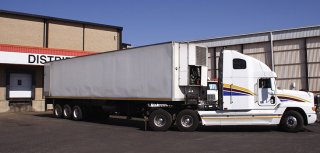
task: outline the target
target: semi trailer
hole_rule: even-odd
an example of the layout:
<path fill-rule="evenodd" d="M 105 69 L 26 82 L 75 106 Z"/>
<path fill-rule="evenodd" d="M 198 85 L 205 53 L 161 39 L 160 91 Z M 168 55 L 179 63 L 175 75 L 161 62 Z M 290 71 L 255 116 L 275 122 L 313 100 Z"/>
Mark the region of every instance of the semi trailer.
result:
<path fill-rule="evenodd" d="M 252 57 L 230 50 L 221 50 L 218 67 L 218 80 L 213 80 L 208 77 L 208 51 L 206 47 L 186 42 L 168 42 L 164 43 L 102 53 L 46 63 L 44 70 L 44 92 L 46 103 L 53 103 L 53 113 L 55 117 L 77 120 L 82 120 L 97 112 L 106 117 L 110 115 L 119 115 L 144 118 L 151 129 L 157 131 L 165 131 L 173 125 L 181 131 L 195 131 L 199 125 L 207 126 L 222 125 L 278 125 L 286 131 L 293 132 L 300 131 L 303 127 L 316 121 L 316 115 L 313 94 L 309 92 L 277 89 L 276 82 L 277 75 L 264 63 Z"/>

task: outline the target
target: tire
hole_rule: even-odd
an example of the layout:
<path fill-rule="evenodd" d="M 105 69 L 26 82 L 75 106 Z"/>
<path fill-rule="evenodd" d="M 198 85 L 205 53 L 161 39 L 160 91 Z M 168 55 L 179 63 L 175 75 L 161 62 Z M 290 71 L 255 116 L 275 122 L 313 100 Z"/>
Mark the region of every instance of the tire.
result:
<path fill-rule="evenodd" d="M 57 118 L 62 118 L 63 116 L 63 110 L 60 104 L 55 104 L 54 107 L 53 111 L 53 115 Z"/>
<path fill-rule="evenodd" d="M 195 131 L 198 127 L 199 123 L 199 119 L 197 113 L 195 111 L 188 109 L 186 109 L 182 111 L 177 115 L 176 124 L 177 128 L 181 131 L 184 132 L 190 132 Z"/>
<path fill-rule="evenodd" d="M 63 117 L 66 119 L 71 119 L 72 117 L 72 107 L 71 109 L 70 105 L 67 104 L 63 106 Z"/>
<path fill-rule="evenodd" d="M 165 131 L 169 129 L 172 124 L 172 117 L 170 113 L 162 109 L 157 109 L 152 112 L 149 117 L 148 122 L 149 127 L 154 131 Z"/>
<path fill-rule="evenodd" d="M 303 117 L 299 112 L 292 110 L 288 111 L 286 111 L 283 116 L 280 123 L 280 127 L 285 131 L 290 132 L 297 132 L 301 131 L 304 127 L 304 121 Z"/>
<path fill-rule="evenodd" d="M 73 120 L 78 121 L 80 121 L 84 119 L 84 115 L 83 110 L 80 106 L 76 105 L 75 105 L 72 110 L 72 116 Z"/>

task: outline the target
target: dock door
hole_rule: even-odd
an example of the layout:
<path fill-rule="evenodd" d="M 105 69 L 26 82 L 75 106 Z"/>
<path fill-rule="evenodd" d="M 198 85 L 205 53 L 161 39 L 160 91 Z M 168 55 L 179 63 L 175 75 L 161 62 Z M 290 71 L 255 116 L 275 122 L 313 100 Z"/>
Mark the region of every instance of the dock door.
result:
<path fill-rule="evenodd" d="M 9 77 L 8 86 L 10 88 L 7 88 L 8 91 L 7 98 L 11 100 L 14 99 L 27 99 L 31 100 L 33 96 L 33 87 L 32 74 L 28 73 L 9 73 Z"/>

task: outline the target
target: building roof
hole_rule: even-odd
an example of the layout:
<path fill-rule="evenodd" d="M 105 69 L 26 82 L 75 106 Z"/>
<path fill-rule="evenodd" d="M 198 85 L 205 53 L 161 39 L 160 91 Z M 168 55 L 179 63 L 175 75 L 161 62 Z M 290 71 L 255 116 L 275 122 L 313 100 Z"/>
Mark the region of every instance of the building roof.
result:
<path fill-rule="evenodd" d="M 75 23 L 83 24 L 88 25 L 103 27 L 111 28 L 116 29 L 119 31 L 122 31 L 123 29 L 123 27 L 116 26 L 103 24 L 90 22 L 82 21 L 67 19 L 60 18 L 48 16 L 39 15 L 24 13 L 11 11 L 5 10 L 0 10 L 0 14 L 7 14 L 23 16 L 29 17 L 38 18 L 46 20 L 50 20 L 59 21 Z"/>
<path fill-rule="evenodd" d="M 246 34 L 229 36 L 223 37 L 210 38 L 206 39 L 197 40 L 189 41 L 191 42 L 203 45 L 210 47 L 226 46 L 243 44 L 254 43 L 264 42 L 268 41 L 283 40 L 292 39 L 303 38 L 320 36 L 320 27 L 319 25 L 317 26 L 313 26 L 296 28 L 290 29 L 278 30 L 270 31 L 255 33 Z"/>

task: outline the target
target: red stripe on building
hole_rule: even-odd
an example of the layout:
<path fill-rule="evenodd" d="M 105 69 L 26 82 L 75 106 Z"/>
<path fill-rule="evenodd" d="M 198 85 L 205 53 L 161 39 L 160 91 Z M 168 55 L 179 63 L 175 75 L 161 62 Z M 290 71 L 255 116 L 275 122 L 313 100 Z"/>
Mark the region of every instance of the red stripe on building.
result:
<path fill-rule="evenodd" d="M 60 49 L 48 48 L 35 47 L 23 46 L 16 45 L 0 44 L 0 51 L 5 52 L 12 52 L 25 53 L 42 54 L 56 55 L 69 56 L 82 56 L 86 55 L 95 54 L 96 52 L 87 51 L 77 50 Z"/>

